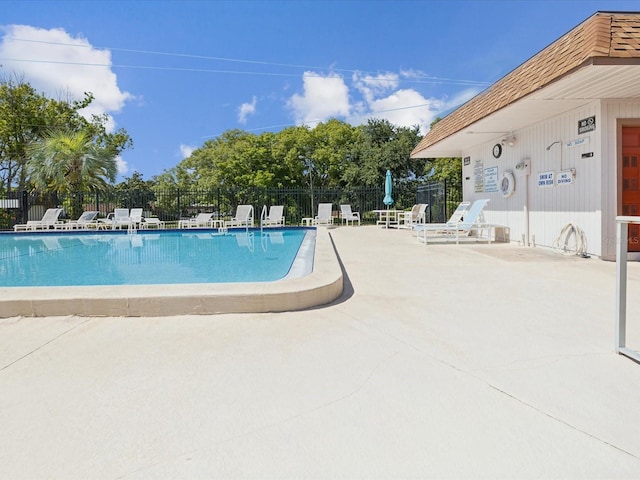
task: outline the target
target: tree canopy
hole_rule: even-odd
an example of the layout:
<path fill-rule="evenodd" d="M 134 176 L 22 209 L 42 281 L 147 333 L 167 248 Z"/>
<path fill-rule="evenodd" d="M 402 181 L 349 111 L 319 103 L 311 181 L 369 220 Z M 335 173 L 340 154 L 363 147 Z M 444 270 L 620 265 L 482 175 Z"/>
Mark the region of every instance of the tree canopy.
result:
<path fill-rule="evenodd" d="M 394 126 L 385 120 L 369 120 L 366 125 L 354 126 L 333 118 L 312 128 L 301 126 L 287 128 L 277 133 L 267 132 L 257 135 L 241 130 L 228 130 L 215 139 L 207 141 L 173 169 L 156 177 L 157 182 L 184 187 L 216 187 L 233 186 L 237 189 L 276 187 L 297 187 L 312 182 L 318 188 L 341 188 L 379 185 L 383 181 L 386 170 L 390 169 L 396 179 L 407 181 L 419 180 L 424 177 L 424 161 L 410 159 L 410 153 L 421 138 L 417 127 L 411 128 Z"/>
<path fill-rule="evenodd" d="M 114 182 L 117 174 L 117 165 L 113 150 L 95 143 L 86 131 L 75 132 L 63 131 L 53 131 L 45 133 L 42 138 L 30 144 L 27 149 L 28 159 L 26 165 L 26 169 L 34 187 L 41 189 L 70 194 L 76 194 L 89 190 L 106 190 L 109 184 Z M 72 204 L 72 215 L 79 216 L 82 212 L 82 203 L 80 197 L 77 201 Z"/>
<path fill-rule="evenodd" d="M 51 131 L 63 131 L 74 134 L 81 133 L 88 141 L 114 157 L 132 146 L 132 140 L 123 128 L 111 134 L 106 132 L 107 115 L 93 115 L 88 121 L 79 112 L 90 105 L 95 97 L 87 92 L 82 99 L 69 101 L 52 99 L 36 92 L 32 86 L 19 79 L 0 79 L 0 192 L 5 191 L 28 189 L 32 184 L 26 166 L 29 159 L 29 146 L 45 139 Z"/>

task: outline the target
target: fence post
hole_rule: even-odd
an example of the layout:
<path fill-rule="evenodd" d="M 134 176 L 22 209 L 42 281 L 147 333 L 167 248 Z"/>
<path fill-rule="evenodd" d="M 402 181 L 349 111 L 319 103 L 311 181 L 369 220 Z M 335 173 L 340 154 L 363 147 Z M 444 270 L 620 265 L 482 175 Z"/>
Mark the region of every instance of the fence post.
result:
<path fill-rule="evenodd" d="M 444 200 L 445 198 L 444 205 L 444 214 L 445 222 L 448 221 L 449 215 L 448 205 L 449 201 L 448 190 L 447 185 L 447 181 L 445 178 L 444 183 Z"/>
<path fill-rule="evenodd" d="M 182 218 L 181 209 L 180 194 L 180 190 L 181 189 L 177 188 L 177 217 L 178 221 Z"/>
<path fill-rule="evenodd" d="M 28 200 L 28 194 L 27 190 L 23 190 L 22 192 L 21 199 L 21 207 L 22 219 L 22 223 L 26 223 L 28 220 L 28 207 L 29 209 Z"/>

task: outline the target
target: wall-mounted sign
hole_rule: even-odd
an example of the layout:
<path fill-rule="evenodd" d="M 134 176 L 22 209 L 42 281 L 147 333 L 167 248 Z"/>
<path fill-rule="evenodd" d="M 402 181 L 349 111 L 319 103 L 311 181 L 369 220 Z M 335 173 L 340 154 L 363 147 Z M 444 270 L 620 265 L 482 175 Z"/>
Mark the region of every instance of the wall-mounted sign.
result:
<path fill-rule="evenodd" d="M 587 137 L 581 137 L 568 142 L 564 145 L 568 148 L 576 147 L 576 146 L 589 144 L 591 138 Z"/>
<path fill-rule="evenodd" d="M 556 183 L 556 184 L 561 186 L 573 184 L 573 172 L 570 170 L 567 171 L 560 171 L 557 176 Z"/>
<path fill-rule="evenodd" d="M 470 157 L 464 157 L 463 162 L 464 166 L 469 166 L 471 162 L 471 161 Z"/>
<path fill-rule="evenodd" d="M 592 152 L 581 153 L 581 158 L 589 158 L 593 157 L 594 153 Z"/>
<path fill-rule="evenodd" d="M 499 191 L 498 184 L 498 166 L 494 167 L 490 167 L 485 169 L 484 174 L 484 193 L 496 193 Z"/>
<path fill-rule="evenodd" d="M 587 118 L 579 120 L 578 123 L 578 134 L 586 133 L 591 131 L 595 131 L 596 127 L 596 116 L 592 116 Z"/>
<path fill-rule="evenodd" d="M 553 187 L 554 185 L 554 173 L 553 171 L 550 171 L 546 172 L 542 172 L 538 173 L 538 178 L 537 183 L 538 187 L 542 188 L 545 187 Z"/>
<path fill-rule="evenodd" d="M 474 166 L 474 193 L 480 193 L 484 192 L 483 160 L 476 160 Z"/>

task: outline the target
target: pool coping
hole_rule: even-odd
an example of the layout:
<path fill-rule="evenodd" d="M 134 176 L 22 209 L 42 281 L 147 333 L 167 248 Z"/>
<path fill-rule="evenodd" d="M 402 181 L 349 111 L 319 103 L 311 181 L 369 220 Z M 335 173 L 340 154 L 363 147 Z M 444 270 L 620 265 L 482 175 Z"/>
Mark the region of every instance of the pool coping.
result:
<path fill-rule="evenodd" d="M 301 310 L 330 303 L 341 295 L 343 288 L 343 273 L 327 227 L 317 227 L 313 269 L 309 275 L 296 278 L 287 278 L 273 282 L 243 283 L 178 284 L 107 286 L 50 287 L 0 287 L 0 318 L 24 316 L 29 317 L 62 316 L 68 315 L 93 316 L 149 317 L 162 316 L 220 314 L 225 313 L 263 313 Z"/>

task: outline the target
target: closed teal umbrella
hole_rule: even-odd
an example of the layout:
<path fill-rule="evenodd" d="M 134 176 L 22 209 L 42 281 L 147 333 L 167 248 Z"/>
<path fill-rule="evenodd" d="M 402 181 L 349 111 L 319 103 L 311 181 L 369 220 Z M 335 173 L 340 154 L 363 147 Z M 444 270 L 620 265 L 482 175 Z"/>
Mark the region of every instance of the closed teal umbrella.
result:
<path fill-rule="evenodd" d="M 389 206 L 393 204 L 394 201 L 391 195 L 392 193 L 392 178 L 390 170 L 387 170 L 386 174 L 385 183 L 385 196 L 382 202 L 387 206 L 387 210 L 389 210 Z M 386 219 L 386 227 L 389 228 L 389 212 L 387 212 Z"/>
<path fill-rule="evenodd" d="M 387 170 L 386 174 L 385 183 L 385 196 L 383 200 L 383 203 L 388 206 L 393 205 L 394 201 L 391 195 L 392 193 L 392 178 L 390 170 Z"/>

